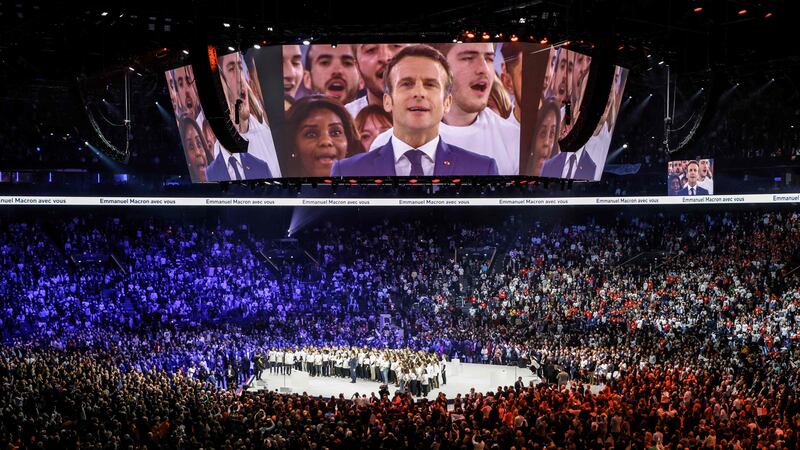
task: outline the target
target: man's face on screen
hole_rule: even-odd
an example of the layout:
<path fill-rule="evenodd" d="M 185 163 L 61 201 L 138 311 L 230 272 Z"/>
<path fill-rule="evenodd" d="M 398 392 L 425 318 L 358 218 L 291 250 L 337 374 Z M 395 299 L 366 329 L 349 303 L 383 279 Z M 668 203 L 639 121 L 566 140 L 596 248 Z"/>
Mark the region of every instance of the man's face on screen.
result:
<path fill-rule="evenodd" d="M 687 167 L 687 179 L 690 185 L 694 186 L 697 182 L 699 177 L 699 165 L 696 163 L 690 163 Z"/>
<path fill-rule="evenodd" d="M 568 85 L 567 83 L 570 64 L 567 50 L 561 49 L 559 52 L 559 56 L 555 68 L 553 87 L 554 94 L 559 103 L 563 103 L 567 99 Z"/>
<path fill-rule="evenodd" d="M 244 75 L 240 53 L 236 52 L 231 54 L 220 56 L 220 68 L 223 81 L 227 87 L 228 102 L 231 108 L 231 113 L 234 114 L 235 107 L 237 100 L 241 100 L 239 108 L 239 113 L 240 121 L 245 121 L 249 119 L 250 111 L 249 98 L 247 94 L 247 87 Z"/>
<path fill-rule="evenodd" d="M 558 60 L 557 55 L 557 50 L 553 48 L 554 49 L 550 49 L 545 74 L 543 86 L 543 97 L 546 98 L 548 94 L 555 95 L 555 92 L 548 92 L 551 88 L 551 84 L 553 76 L 555 72 L 555 67 Z"/>
<path fill-rule="evenodd" d="M 389 61 L 403 48 L 410 44 L 355 44 L 358 68 L 367 88 L 371 94 L 379 99 L 382 98 L 384 83 L 384 72 Z"/>
<path fill-rule="evenodd" d="M 453 89 L 453 104 L 461 110 L 468 113 L 478 113 L 487 107 L 494 76 L 494 69 L 493 65 L 495 56 L 494 43 L 466 43 L 453 45 L 446 56 L 454 78 Z"/>
<path fill-rule="evenodd" d="M 577 95 L 583 95 L 580 91 L 581 86 L 581 82 L 588 73 L 590 57 L 577 52 L 571 52 L 573 56 L 572 59 L 573 60 L 571 78 L 573 92 Z"/>
<path fill-rule="evenodd" d="M 176 70 L 168 70 L 167 73 L 167 78 L 170 97 L 173 108 L 173 110 L 178 117 L 182 112 L 180 109 L 180 105 L 178 101 L 178 94 L 176 82 L 175 75 Z M 182 70 L 181 68 L 177 70 Z"/>
<path fill-rule="evenodd" d="M 703 159 L 699 161 L 699 174 L 701 178 L 706 178 L 709 174 L 709 162 L 707 159 Z"/>
<path fill-rule="evenodd" d="M 447 74 L 443 66 L 434 60 L 425 57 L 415 56 L 410 56 L 402 59 L 392 69 L 390 82 L 392 86 L 392 93 L 384 95 L 384 109 L 390 112 L 393 117 L 393 125 L 399 132 L 411 134 L 423 134 L 432 130 L 438 130 L 439 123 L 450 107 L 451 95 L 445 95 Z"/>
<path fill-rule="evenodd" d="M 200 109 L 198 94 L 194 82 L 193 70 L 191 66 L 186 66 L 176 70 L 176 88 L 178 100 L 182 111 L 195 120 L 198 116 Z"/>
<path fill-rule="evenodd" d="M 310 68 L 304 75 L 305 87 L 314 91 L 336 99 L 345 104 L 354 100 L 359 89 L 360 77 L 356 64 L 355 58 L 350 45 L 341 45 L 334 48 L 330 45 L 313 45 L 308 50 L 308 57 Z"/>
<path fill-rule="evenodd" d="M 503 65 L 503 78 L 509 80 L 511 85 L 511 94 L 513 94 L 515 101 L 515 108 L 521 108 L 522 90 L 522 54 L 521 52 L 517 54 L 514 60 L 507 61 Z M 508 88 L 507 83 L 503 84 Z"/>
<path fill-rule="evenodd" d="M 302 56 L 299 45 L 284 45 L 282 49 L 283 73 L 283 78 L 284 94 L 294 97 L 302 81 L 303 75 Z"/>

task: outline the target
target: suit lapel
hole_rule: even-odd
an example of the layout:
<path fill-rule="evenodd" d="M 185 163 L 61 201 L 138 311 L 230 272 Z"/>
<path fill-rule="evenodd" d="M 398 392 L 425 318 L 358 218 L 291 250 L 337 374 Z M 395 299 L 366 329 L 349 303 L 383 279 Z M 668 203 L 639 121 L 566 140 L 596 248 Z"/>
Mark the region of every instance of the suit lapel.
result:
<path fill-rule="evenodd" d="M 252 177 L 251 170 L 252 172 L 252 166 L 251 166 L 249 158 L 245 157 L 249 155 L 246 153 L 241 153 L 240 156 L 241 160 L 241 164 L 243 168 L 243 174 L 245 179 L 251 179 Z"/>
<path fill-rule="evenodd" d="M 373 151 L 378 152 L 377 156 L 374 160 L 374 172 L 375 176 L 397 176 L 395 169 L 394 153 L 391 138 L 390 138 L 389 142 L 383 146 Z"/>
<path fill-rule="evenodd" d="M 575 179 L 580 174 L 581 178 L 585 178 L 587 174 L 582 173 L 584 170 L 590 168 L 589 164 L 590 160 L 590 156 L 588 154 L 585 149 L 579 161 L 578 162 L 578 166 L 575 172 Z M 593 172 L 589 178 L 593 178 L 594 174 Z"/>
<path fill-rule="evenodd" d="M 566 152 L 561 152 L 552 159 L 552 163 L 548 165 L 547 175 L 544 170 L 542 175 L 550 177 L 560 177 L 564 170 L 566 162 Z"/>
<path fill-rule="evenodd" d="M 450 148 L 440 137 L 437 147 L 435 165 L 433 174 L 437 176 L 447 176 L 452 175 L 456 166 L 455 155 Z"/>
<path fill-rule="evenodd" d="M 217 177 L 221 181 L 230 181 L 231 178 L 228 172 L 227 163 L 225 159 L 222 151 L 220 151 L 217 156 L 218 163 L 217 168 L 219 171 L 219 176 Z"/>

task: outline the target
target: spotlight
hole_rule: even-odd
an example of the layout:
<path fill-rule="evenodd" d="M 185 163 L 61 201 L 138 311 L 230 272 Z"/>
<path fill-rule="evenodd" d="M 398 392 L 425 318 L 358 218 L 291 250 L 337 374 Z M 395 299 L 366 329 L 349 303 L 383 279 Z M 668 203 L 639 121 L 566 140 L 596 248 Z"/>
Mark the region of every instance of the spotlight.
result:
<path fill-rule="evenodd" d="M 183 52 L 182 53 L 185 55 L 189 55 L 189 51 L 185 49 L 181 51 Z"/>
<path fill-rule="evenodd" d="M 223 23 L 223 26 L 226 28 L 230 28 L 231 24 L 230 26 L 230 23 Z"/>
<path fill-rule="evenodd" d="M 773 16 L 774 15 L 770 12 L 769 12 L 763 17 L 765 18 L 769 18 Z"/>
<path fill-rule="evenodd" d="M 258 44 L 254 44 L 253 47 L 255 49 L 261 49 L 261 46 Z"/>
<path fill-rule="evenodd" d="M 624 149 L 627 149 L 628 148 L 628 144 L 626 143 L 622 145 L 623 150 Z"/>
<path fill-rule="evenodd" d="M 108 14 L 108 12 L 102 12 L 101 15 L 102 17 L 106 17 Z"/>
<path fill-rule="evenodd" d="M 485 40 L 489 40 L 491 36 L 486 32 L 485 31 L 482 35 L 482 39 Z"/>
<path fill-rule="evenodd" d="M 136 70 L 132 67 L 130 66 L 128 67 L 129 71 L 133 72 Z"/>
<path fill-rule="evenodd" d="M 374 182 L 375 184 L 379 185 L 383 183 L 383 180 L 381 179 L 375 179 Z"/>
<path fill-rule="evenodd" d="M 466 33 L 466 37 L 470 39 L 473 39 L 475 36 L 476 35 L 472 32 L 470 31 Z"/>
<path fill-rule="evenodd" d="M 697 7 L 692 10 L 696 13 L 699 13 L 703 11 L 703 8 L 701 7 Z"/>
<path fill-rule="evenodd" d="M 310 40 L 306 39 L 305 38 L 302 42 L 302 44 L 306 46 L 310 45 Z"/>
<path fill-rule="evenodd" d="M 435 179 L 431 180 L 433 184 L 434 183 L 440 183 L 441 180 L 437 178 L 433 178 Z"/>
<path fill-rule="evenodd" d="M 741 9 L 743 10 L 739 10 L 737 14 L 740 16 L 742 16 L 746 15 L 748 11 L 745 9 Z"/>
<path fill-rule="evenodd" d="M 548 39 L 549 38 L 545 37 L 540 40 L 540 44 L 545 45 L 548 43 Z"/>
<path fill-rule="evenodd" d="M 411 179 L 407 181 L 411 184 L 415 184 L 419 181 L 416 179 Z"/>
<path fill-rule="evenodd" d="M 228 46 L 227 49 L 232 52 L 235 51 L 235 48 L 231 46 Z"/>
<path fill-rule="evenodd" d="M 658 65 L 663 65 L 664 63 L 664 61 L 662 60 L 660 61 L 659 61 Z"/>
<path fill-rule="evenodd" d="M 338 44 L 334 43 L 332 43 L 331 46 L 331 48 L 337 48 Z"/>
<path fill-rule="evenodd" d="M 512 34 L 510 37 L 510 41 L 513 42 L 517 42 L 519 39 L 517 35 L 516 34 Z"/>

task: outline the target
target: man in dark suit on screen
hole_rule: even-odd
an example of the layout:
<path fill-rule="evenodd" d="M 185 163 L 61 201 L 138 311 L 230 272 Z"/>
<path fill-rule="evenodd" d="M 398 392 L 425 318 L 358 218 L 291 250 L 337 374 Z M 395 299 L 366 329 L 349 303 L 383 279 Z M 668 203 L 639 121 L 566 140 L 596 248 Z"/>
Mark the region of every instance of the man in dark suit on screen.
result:
<path fill-rule="evenodd" d="M 576 152 L 562 152 L 545 162 L 542 171 L 541 176 L 555 178 L 592 180 L 595 177 L 596 165 L 584 148 Z"/>
<path fill-rule="evenodd" d="M 231 153 L 222 147 L 221 150 L 212 163 L 207 167 L 206 172 L 208 181 L 231 181 L 257 179 L 265 179 L 272 178 L 272 174 L 267 163 L 248 153 Z"/>
<path fill-rule="evenodd" d="M 497 163 L 494 159 L 446 143 L 439 137 L 439 124 L 452 103 L 451 92 L 453 81 L 446 58 L 438 51 L 428 45 L 414 45 L 399 51 L 387 67 L 384 77 L 384 109 L 393 115 L 392 137 L 388 143 L 369 152 L 358 154 L 334 163 L 331 176 L 443 176 L 498 175 Z"/>
<path fill-rule="evenodd" d="M 678 195 L 683 196 L 709 195 L 709 191 L 706 189 L 698 185 L 699 177 L 699 163 L 693 160 L 688 163 L 686 170 L 687 185 L 678 191 Z"/>

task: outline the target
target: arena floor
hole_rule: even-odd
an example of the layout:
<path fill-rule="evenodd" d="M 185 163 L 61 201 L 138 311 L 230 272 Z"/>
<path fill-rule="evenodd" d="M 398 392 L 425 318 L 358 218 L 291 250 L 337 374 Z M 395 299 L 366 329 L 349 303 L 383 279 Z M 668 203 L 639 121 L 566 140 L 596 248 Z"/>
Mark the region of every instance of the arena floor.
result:
<path fill-rule="evenodd" d="M 495 391 L 498 386 L 505 386 L 512 385 L 520 376 L 526 385 L 531 381 L 537 383 L 541 380 L 528 369 L 506 366 L 478 364 L 456 363 L 452 362 L 447 365 L 447 384 L 433 390 L 426 397 L 433 400 L 440 392 L 444 392 L 447 398 L 454 398 L 458 393 L 467 394 L 472 387 L 478 392 Z M 262 376 L 262 381 L 254 381 L 248 390 L 277 390 L 282 392 L 301 393 L 305 392 L 311 395 L 337 396 L 341 393 L 349 398 L 355 393 L 363 394 L 378 393 L 380 383 L 358 378 L 356 383 L 351 383 L 349 378 L 323 377 L 311 377 L 305 372 L 293 371 L 291 376 L 285 376 L 277 374 L 270 374 L 267 370 Z M 393 393 L 397 388 L 392 385 L 389 391 Z"/>

